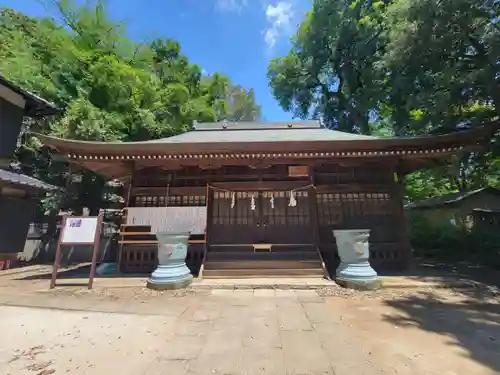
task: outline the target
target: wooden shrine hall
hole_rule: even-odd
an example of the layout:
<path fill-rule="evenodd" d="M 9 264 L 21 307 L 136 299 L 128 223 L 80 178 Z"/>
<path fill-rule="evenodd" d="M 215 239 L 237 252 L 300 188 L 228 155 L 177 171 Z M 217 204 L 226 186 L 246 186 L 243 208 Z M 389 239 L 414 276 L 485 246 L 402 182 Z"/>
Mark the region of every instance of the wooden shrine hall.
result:
<path fill-rule="evenodd" d="M 191 232 L 187 261 L 191 269 L 202 277 L 303 276 L 325 276 L 336 267 L 337 257 L 333 229 L 370 229 L 370 255 L 372 266 L 377 270 L 406 268 L 411 260 L 411 252 L 403 214 L 403 188 L 399 182 L 405 174 L 444 162 L 452 156 L 479 146 L 492 135 L 493 130 L 486 128 L 435 136 L 407 138 L 383 138 L 347 133 L 326 129 L 317 120 L 287 123 L 262 122 L 234 123 L 195 123 L 192 131 L 163 139 L 130 143 L 66 140 L 40 135 L 41 142 L 66 156 L 69 161 L 112 179 L 118 179 L 128 184 L 126 207 L 120 234 L 120 249 L 117 262 L 121 272 L 151 272 L 156 265 L 156 232 Z"/>

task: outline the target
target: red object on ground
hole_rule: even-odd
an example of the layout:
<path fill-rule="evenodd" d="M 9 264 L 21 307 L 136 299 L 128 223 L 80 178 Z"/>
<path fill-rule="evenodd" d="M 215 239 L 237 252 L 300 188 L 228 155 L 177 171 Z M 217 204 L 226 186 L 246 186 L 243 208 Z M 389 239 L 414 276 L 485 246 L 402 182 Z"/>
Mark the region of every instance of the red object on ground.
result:
<path fill-rule="evenodd" d="M 6 270 L 10 268 L 10 260 L 0 260 L 0 270 Z"/>

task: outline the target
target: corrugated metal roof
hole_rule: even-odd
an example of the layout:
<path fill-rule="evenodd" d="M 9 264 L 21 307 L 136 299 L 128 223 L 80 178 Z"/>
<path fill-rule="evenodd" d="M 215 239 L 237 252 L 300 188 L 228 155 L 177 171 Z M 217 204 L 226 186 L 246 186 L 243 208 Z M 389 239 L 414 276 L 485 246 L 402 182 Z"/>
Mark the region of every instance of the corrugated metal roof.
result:
<path fill-rule="evenodd" d="M 472 196 L 481 192 L 487 191 L 494 194 L 500 194 L 500 190 L 492 187 L 487 187 L 476 189 L 471 191 L 451 193 L 440 196 L 433 197 L 415 202 L 406 205 L 405 209 L 423 208 L 427 208 L 450 204 L 466 199 Z"/>
<path fill-rule="evenodd" d="M 55 186 L 45 183 L 39 180 L 29 176 L 21 174 L 15 173 L 1 169 L 0 170 L 0 180 L 16 185 L 27 186 L 43 190 L 58 190 L 59 188 Z"/>

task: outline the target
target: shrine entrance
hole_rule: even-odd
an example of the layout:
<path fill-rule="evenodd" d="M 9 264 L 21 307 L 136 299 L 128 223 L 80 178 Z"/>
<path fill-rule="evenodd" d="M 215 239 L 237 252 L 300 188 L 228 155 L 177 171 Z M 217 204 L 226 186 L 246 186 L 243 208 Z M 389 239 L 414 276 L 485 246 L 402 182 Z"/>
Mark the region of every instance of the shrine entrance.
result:
<path fill-rule="evenodd" d="M 265 243 L 285 245 L 301 245 L 314 244 L 308 191 L 298 191 L 293 193 L 292 204 L 291 203 L 291 191 L 214 191 L 213 199 L 211 203 L 211 224 L 209 228 L 210 243 L 216 245 L 237 245 Z"/>

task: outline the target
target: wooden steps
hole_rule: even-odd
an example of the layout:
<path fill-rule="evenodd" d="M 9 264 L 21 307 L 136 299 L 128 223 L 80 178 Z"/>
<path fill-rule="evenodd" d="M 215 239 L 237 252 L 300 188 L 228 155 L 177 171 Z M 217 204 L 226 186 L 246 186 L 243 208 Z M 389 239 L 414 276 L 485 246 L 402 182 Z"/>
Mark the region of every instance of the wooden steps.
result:
<path fill-rule="evenodd" d="M 310 269 L 321 268 L 321 263 L 317 260 L 302 261 L 272 260 L 246 260 L 240 261 L 210 261 L 205 263 L 205 270 L 230 269 L 234 268 L 235 266 L 239 269 L 284 269 L 288 268 L 293 269 Z"/>
<path fill-rule="evenodd" d="M 288 278 L 323 278 L 323 271 L 320 267 L 320 269 L 267 269 L 258 268 L 260 269 L 233 269 L 205 270 L 203 272 L 203 278 L 211 279 L 212 278 L 216 279 L 221 278 L 257 278 L 266 277 L 281 278 L 279 277 Z"/>
<path fill-rule="evenodd" d="M 303 277 L 312 278 L 325 276 L 321 260 L 315 248 L 311 246 L 307 247 L 302 246 L 296 247 L 273 247 L 273 252 L 254 252 L 252 247 L 242 246 L 238 247 L 215 247 L 210 249 L 205 260 L 203 274 L 203 278 L 247 278 L 270 277 Z"/>
<path fill-rule="evenodd" d="M 318 255 L 315 251 L 305 252 L 277 252 L 265 253 L 243 252 L 231 251 L 233 252 L 209 252 L 207 255 L 207 260 L 212 261 L 250 261 L 254 260 L 279 261 L 319 261 Z"/>

